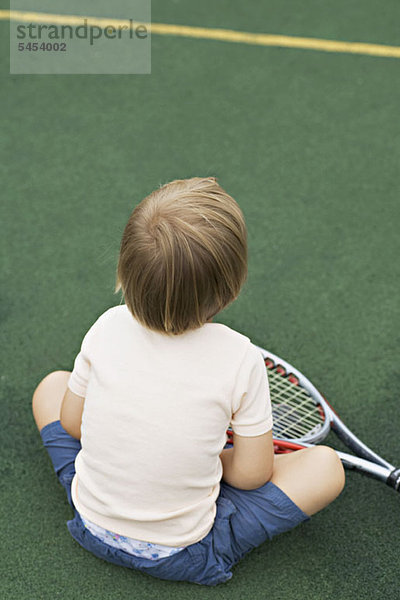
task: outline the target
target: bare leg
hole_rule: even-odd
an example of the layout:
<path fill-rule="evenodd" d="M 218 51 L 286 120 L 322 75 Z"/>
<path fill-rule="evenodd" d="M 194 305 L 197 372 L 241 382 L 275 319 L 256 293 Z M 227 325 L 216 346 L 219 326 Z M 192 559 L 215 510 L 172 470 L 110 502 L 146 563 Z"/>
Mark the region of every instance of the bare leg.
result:
<path fill-rule="evenodd" d="M 273 473 L 271 481 L 281 489 L 299 507 L 310 516 L 325 507 L 337 497 L 343 489 L 345 481 L 344 471 L 341 461 L 334 450 L 325 446 L 317 446 L 315 447 L 275 456 Z"/>
<path fill-rule="evenodd" d="M 71 372 L 67 371 L 54 371 L 47 375 L 39 384 L 35 390 L 33 395 L 32 404 L 33 415 L 39 431 L 47 424 L 60 419 L 60 412 L 61 406 Z"/>

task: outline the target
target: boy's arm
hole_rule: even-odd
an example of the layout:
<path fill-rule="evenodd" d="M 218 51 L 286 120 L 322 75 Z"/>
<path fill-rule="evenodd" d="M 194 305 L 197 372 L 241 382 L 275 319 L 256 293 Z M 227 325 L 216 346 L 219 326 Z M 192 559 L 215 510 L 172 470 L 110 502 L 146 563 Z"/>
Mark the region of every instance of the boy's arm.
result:
<path fill-rule="evenodd" d="M 249 437 L 239 436 L 233 432 L 233 448 L 223 450 L 220 456 L 223 467 L 223 480 L 230 485 L 237 488 L 250 490 L 260 487 L 269 481 L 272 475 L 274 455 L 272 434 L 272 430 L 259 436 Z"/>
<path fill-rule="evenodd" d="M 80 440 L 81 436 L 81 425 L 83 409 L 85 398 L 82 397 L 75 394 L 68 388 L 67 389 L 62 402 L 60 414 L 60 419 L 62 427 L 73 437 Z"/>

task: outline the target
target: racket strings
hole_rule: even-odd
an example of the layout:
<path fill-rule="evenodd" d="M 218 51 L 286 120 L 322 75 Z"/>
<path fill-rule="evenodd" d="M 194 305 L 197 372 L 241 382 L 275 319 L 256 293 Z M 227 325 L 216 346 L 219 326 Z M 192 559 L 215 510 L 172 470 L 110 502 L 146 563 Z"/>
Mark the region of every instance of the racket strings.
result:
<path fill-rule="evenodd" d="M 311 396 L 302 386 L 291 382 L 289 378 L 276 367 L 270 367 L 267 362 L 268 375 L 274 423 L 273 426 L 273 435 L 282 439 L 298 439 L 315 434 L 321 429 L 324 423 L 324 418 Z"/>

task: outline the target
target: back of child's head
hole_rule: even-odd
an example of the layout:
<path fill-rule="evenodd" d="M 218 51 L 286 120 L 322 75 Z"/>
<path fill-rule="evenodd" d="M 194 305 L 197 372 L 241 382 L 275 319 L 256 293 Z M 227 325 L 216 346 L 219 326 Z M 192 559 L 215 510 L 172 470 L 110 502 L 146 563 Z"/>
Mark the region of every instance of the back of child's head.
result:
<path fill-rule="evenodd" d="M 169 334 L 178 334 L 200 327 L 234 300 L 238 295 L 247 275 L 247 235 L 243 215 L 235 200 L 222 189 L 214 177 L 173 181 L 152 192 L 133 210 L 123 233 L 118 264 L 115 293 L 122 289 L 126 305 L 133 315 L 141 324 L 152 330 Z"/>

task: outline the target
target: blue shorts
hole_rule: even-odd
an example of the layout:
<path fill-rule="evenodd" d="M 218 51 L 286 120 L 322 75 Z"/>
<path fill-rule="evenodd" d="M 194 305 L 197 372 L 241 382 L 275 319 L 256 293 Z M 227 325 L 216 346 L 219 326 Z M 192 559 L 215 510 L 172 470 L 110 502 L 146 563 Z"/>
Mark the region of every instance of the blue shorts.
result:
<path fill-rule="evenodd" d="M 75 473 L 75 458 L 81 447 L 80 442 L 68 434 L 62 427 L 59 420 L 45 426 L 41 431 L 41 437 L 53 463 L 54 469 L 60 482 L 66 490 L 68 500 L 74 511 L 74 518 L 66 523 L 73 538 L 83 547 L 99 558 L 117 565 L 135 569 L 161 579 L 190 582 L 212 586 L 225 582 L 232 577 L 231 568 L 245 555 L 253 549 L 278 534 L 289 530 L 310 518 L 293 501 L 276 486 L 270 482 L 255 490 L 239 490 L 221 480 L 216 516 L 212 529 L 202 540 L 189 546 L 174 555 L 154 560 L 135 556 L 106 544 L 96 537 L 84 526 L 71 498 L 71 483 Z"/>

